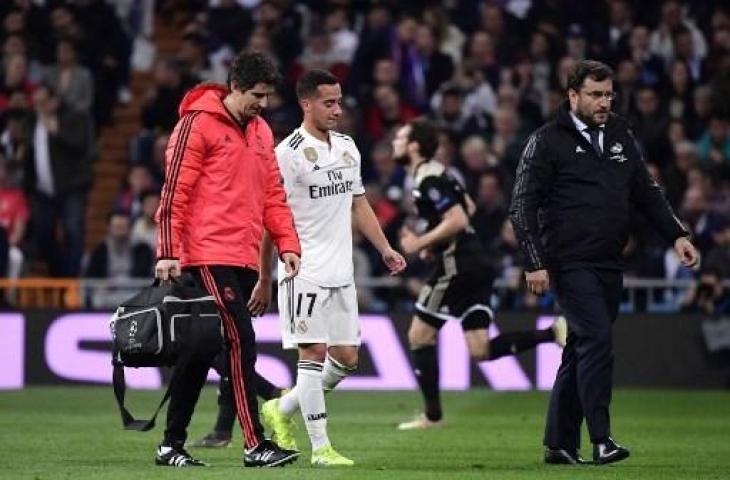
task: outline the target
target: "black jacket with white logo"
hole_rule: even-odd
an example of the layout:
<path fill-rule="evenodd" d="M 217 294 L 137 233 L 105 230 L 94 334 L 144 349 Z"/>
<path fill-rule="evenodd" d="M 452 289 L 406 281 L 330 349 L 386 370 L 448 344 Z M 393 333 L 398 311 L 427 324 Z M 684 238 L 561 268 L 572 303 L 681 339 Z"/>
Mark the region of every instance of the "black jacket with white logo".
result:
<path fill-rule="evenodd" d="M 638 208 L 654 225 L 666 240 L 672 242 L 681 236 L 689 235 L 671 209 L 660 186 L 650 177 L 637 142 L 624 118 L 611 114 L 604 128 L 603 154 L 599 156 L 585 137 L 577 130 L 566 103 L 560 109 L 556 119 L 546 124 L 531 135 L 523 150 L 517 172 L 510 213 L 515 232 L 528 261 L 528 270 L 569 268 L 575 266 L 592 266 L 616 269 L 622 268 L 622 250 L 628 238 L 630 211 Z"/>

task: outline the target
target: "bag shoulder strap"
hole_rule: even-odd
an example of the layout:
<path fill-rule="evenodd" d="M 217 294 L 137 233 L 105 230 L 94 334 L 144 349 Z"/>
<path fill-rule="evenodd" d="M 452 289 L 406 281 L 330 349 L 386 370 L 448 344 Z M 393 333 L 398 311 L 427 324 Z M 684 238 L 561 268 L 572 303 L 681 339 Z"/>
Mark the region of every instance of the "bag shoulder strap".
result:
<path fill-rule="evenodd" d="M 179 380 L 179 373 L 185 366 L 191 358 L 191 353 L 185 353 L 178 360 L 167 388 L 160 402 L 151 418 L 148 420 L 135 419 L 124 404 L 126 388 L 124 366 L 115 362 L 113 366 L 113 389 L 116 400 L 122 419 L 123 426 L 126 430 L 143 431 L 148 431 L 154 428 L 156 419 L 162 408 L 169 399 L 173 388 Z"/>
<path fill-rule="evenodd" d="M 170 397 L 172 388 L 176 381 L 177 367 L 175 370 L 163 397 L 150 420 L 139 420 L 134 418 L 124 404 L 126 386 L 125 379 L 124 366 L 116 363 L 113 367 L 113 387 L 116 400 L 122 419 L 123 426 L 127 430 L 144 431 L 148 431 L 154 428 L 156 418 L 162 408 Z"/>

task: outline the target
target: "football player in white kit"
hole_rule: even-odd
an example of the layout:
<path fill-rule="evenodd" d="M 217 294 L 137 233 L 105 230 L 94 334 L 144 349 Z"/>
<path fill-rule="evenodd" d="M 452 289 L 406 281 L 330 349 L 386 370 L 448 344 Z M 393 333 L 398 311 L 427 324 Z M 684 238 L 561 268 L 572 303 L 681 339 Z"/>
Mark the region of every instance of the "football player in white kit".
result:
<path fill-rule="evenodd" d="M 319 466 L 351 466 L 353 461 L 337 453 L 331 446 L 326 429 L 327 418 L 324 395 L 357 368 L 360 335 L 352 256 L 352 229 L 353 223 L 380 253 L 383 261 L 392 275 L 400 272 L 407 266 L 403 256 L 393 249 L 384 235 L 376 217 L 365 196 L 361 176 L 361 156 L 353 140 L 348 136 L 333 131 L 341 114 L 342 93 L 337 78 L 325 70 L 313 70 L 304 74 L 297 84 L 297 94 L 304 122 L 275 148 L 284 186 L 302 247 L 301 266 L 297 277 L 287 278 L 282 263 L 279 269 L 278 302 L 284 348 L 299 348 L 299 358 L 296 384 L 291 391 L 281 397 L 264 403 L 262 410 L 263 421 L 272 428 L 274 438 L 284 448 L 296 447 L 291 431 L 292 418 L 297 410 L 301 411 L 312 446 L 311 464 Z"/>

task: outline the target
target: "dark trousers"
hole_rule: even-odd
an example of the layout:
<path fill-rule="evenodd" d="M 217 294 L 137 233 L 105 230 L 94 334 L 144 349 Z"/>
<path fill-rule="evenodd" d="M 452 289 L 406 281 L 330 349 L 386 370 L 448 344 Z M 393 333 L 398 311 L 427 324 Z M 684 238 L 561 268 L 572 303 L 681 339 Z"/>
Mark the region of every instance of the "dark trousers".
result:
<path fill-rule="evenodd" d="M 197 285 L 215 297 L 223 323 L 227 346 L 229 372 L 237 416 L 242 429 L 246 448 L 254 448 L 264 439 L 263 431 L 258 414 L 258 405 L 254 380 L 256 359 L 255 336 L 250 315 L 246 305 L 259 275 L 253 270 L 239 267 L 219 266 L 205 266 L 186 269 L 193 277 Z M 165 434 L 165 444 L 184 442 L 188 425 L 201 390 L 205 382 L 212 358 L 205 358 L 190 362 L 181 374 L 177 389 L 172 392 L 168 410 L 167 427 Z"/>
<path fill-rule="evenodd" d="M 51 197 L 39 192 L 34 195 L 32 213 L 33 233 L 38 254 L 48 263 L 51 276 L 60 276 L 75 277 L 79 276 L 84 244 L 87 191 L 83 189 L 61 194 Z M 62 243 L 57 237 L 57 223 L 60 219 L 62 227 Z"/>
<path fill-rule="evenodd" d="M 610 434 L 610 423 L 609 408 L 612 392 L 613 357 L 612 338 L 612 327 L 618 314 L 622 288 L 622 275 L 620 271 L 590 268 L 576 268 L 551 273 L 551 281 L 557 294 L 558 300 L 567 320 L 569 333 L 553 388 L 548 411 L 544 441 L 545 446 L 577 450 L 580 445 L 580 427 L 585 417 L 592 443 L 603 442 Z"/>

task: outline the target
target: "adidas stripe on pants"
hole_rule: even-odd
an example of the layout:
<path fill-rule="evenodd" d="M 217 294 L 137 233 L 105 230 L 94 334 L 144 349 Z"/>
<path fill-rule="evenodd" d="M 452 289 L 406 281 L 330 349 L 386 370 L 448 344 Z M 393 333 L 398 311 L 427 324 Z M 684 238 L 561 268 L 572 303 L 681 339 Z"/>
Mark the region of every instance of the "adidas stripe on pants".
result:
<path fill-rule="evenodd" d="M 248 268 L 227 266 L 188 267 L 185 271 L 192 274 L 197 285 L 215 297 L 222 320 L 226 338 L 228 363 L 233 398 L 239 423 L 242 429 L 246 448 L 254 448 L 264 439 L 263 430 L 259 419 L 256 387 L 254 379 L 256 358 L 255 337 L 251 318 L 246 305 L 258 277 L 257 272 Z M 184 376 L 179 383 L 186 386 L 190 380 L 191 389 L 198 384 L 197 372 L 192 372 L 192 377 Z M 189 410 L 191 415 L 200 390 L 198 386 L 198 391 Z M 204 383 L 210 363 L 205 368 L 202 381 Z M 172 401 L 168 413 L 168 430 L 170 412 Z M 185 428 L 190 420 L 189 416 L 185 422 Z"/>

